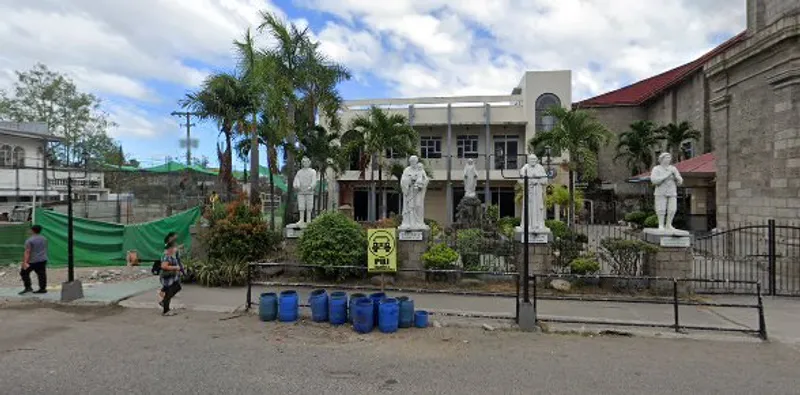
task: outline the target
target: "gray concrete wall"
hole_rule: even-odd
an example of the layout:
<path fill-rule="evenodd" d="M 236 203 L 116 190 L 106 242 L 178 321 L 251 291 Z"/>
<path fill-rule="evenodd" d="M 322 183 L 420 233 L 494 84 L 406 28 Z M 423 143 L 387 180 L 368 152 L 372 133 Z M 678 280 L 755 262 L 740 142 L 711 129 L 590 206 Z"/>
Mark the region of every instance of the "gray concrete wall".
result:
<path fill-rule="evenodd" d="M 597 120 L 602 123 L 614 133 L 614 137 L 608 146 L 604 147 L 600 152 L 598 156 L 598 176 L 604 181 L 614 184 L 617 194 L 624 195 L 635 194 L 639 193 L 639 189 L 632 185 L 625 182 L 632 174 L 624 161 L 614 162 L 613 158 L 617 155 L 616 146 L 619 140 L 619 135 L 629 130 L 632 123 L 646 118 L 646 111 L 640 107 L 636 106 L 614 107 L 596 108 L 591 110 L 594 114 Z"/>

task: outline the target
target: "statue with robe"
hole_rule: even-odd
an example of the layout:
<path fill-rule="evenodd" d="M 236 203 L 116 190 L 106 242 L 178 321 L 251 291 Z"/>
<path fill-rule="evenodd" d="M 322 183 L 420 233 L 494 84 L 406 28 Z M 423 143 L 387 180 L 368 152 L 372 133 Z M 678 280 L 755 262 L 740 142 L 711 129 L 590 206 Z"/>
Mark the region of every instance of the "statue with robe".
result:
<path fill-rule="evenodd" d="M 544 167 L 540 164 L 536 155 L 532 154 L 528 156 L 527 163 L 520 169 L 520 183 L 524 183 L 524 177 L 527 176 L 528 188 L 528 194 L 524 202 L 528 205 L 528 217 L 523 219 L 528 221 L 529 232 L 549 232 L 549 230 L 545 225 L 546 214 L 545 205 L 545 189 L 548 182 L 548 177 Z M 524 223 L 516 231 L 524 231 Z M 522 215 L 525 215 L 524 206 Z"/>
<path fill-rule="evenodd" d="M 402 230 L 425 230 L 429 228 L 424 222 L 424 207 L 426 191 L 429 179 L 423 166 L 419 161 L 417 156 L 411 156 L 409 159 L 409 164 L 404 170 L 400 182 L 403 195 L 402 224 L 398 228 Z"/>
<path fill-rule="evenodd" d="M 465 197 L 476 197 L 476 191 L 478 176 L 478 174 L 475 168 L 474 160 L 469 158 L 463 172 Z"/>

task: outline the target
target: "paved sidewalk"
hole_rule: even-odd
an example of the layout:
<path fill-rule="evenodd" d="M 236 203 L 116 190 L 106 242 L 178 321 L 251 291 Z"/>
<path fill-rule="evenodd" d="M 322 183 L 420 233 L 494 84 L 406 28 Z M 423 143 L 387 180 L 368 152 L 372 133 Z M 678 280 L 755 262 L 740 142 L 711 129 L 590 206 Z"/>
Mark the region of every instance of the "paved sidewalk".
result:
<path fill-rule="evenodd" d="M 84 298 L 71 302 L 77 304 L 113 304 L 151 290 L 155 290 L 159 285 L 158 279 L 154 276 L 134 281 L 105 284 L 101 283 L 84 283 L 83 288 Z M 0 287 L 0 301 L 31 301 L 60 302 L 61 290 L 61 284 L 48 286 L 48 294 L 28 294 L 21 296 L 17 294 L 23 287 Z"/>
<path fill-rule="evenodd" d="M 540 300 L 537 307 L 541 318 L 581 318 L 600 322 L 617 321 L 631 321 L 672 325 L 674 321 L 673 305 L 631 303 Z M 391 296 L 408 295 L 414 300 L 416 308 L 450 316 L 435 318 L 447 322 L 455 320 L 452 316 L 467 314 L 481 315 L 489 318 L 473 320 L 478 325 L 483 322 L 503 322 L 508 325 L 515 314 L 514 298 L 487 297 L 410 293 L 406 294 L 389 292 Z M 192 310 L 234 313 L 245 308 L 246 288 L 205 288 L 194 285 L 185 285 L 183 291 L 175 298 L 174 307 Z M 698 306 L 679 306 L 680 325 L 758 329 L 757 309 L 729 308 L 714 308 Z M 765 313 L 770 339 L 800 345 L 800 300 L 765 299 Z M 547 325 L 552 330 L 589 332 L 604 330 L 613 330 L 653 336 L 758 340 L 754 336 L 732 333 L 690 331 L 686 334 L 676 334 L 671 328 L 647 328 L 625 327 L 612 324 L 602 325 L 562 324 L 552 323 Z M 121 302 L 121 307 L 158 309 L 155 293 L 147 292 Z M 720 303 L 738 303 L 755 304 L 755 297 L 714 297 L 713 301 Z M 257 303 L 260 292 L 278 292 L 290 288 L 278 287 L 253 287 L 253 301 Z M 299 291 L 301 303 L 307 302 L 312 288 L 293 288 Z M 329 292 L 337 291 L 329 288 Z"/>

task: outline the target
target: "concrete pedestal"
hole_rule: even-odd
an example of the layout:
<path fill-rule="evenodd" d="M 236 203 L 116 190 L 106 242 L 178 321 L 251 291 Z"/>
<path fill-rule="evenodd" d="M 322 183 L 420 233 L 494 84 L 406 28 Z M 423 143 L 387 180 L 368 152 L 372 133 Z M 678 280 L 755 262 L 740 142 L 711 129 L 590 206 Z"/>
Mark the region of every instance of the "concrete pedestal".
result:
<path fill-rule="evenodd" d="M 553 266 L 553 262 L 554 258 L 550 244 L 533 244 L 529 243 L 528 248 L 529 270 L 529 274 L 536 273 L 550 273 Z M 525 250 L 525 245 L 521 242 L 515 246 L 517 272 L 523 273 Z"/>
<path fill-rule="evenodd" d="M 284 230 L 284 234 L 285 238 L 290 239 L 297 239 L 301 237 L 303 232 L 304 228 L 298 225 L 290 224 L 292 225 L 287 225 Z"/>
<path fill-rule="evenodd" d="M 643 234 L 644 240 L 659 247 L 659 251 L 646 255 L 643 264 L 643 275 L 653 277 L 675 278 L 680 279 L 693 277 L 693 256 L 691 248 L 691 238 L 688 233 L 672 234 L 665 234 L 646 230 Z M 671 294 L 674 286 L 673 281 L 668 280 L 650 282 L 650 288 L 658 293 Z M 693 291 L 692 282 L 678 282 L 678 294 L 687 294 Z"/>
<path fill-rule="evenodd" d="M 299 256 L 298 248 L 299 238 L 286 238 L 284 242 L 285 265 L 285 273 L 291 275 L 297 275 L 302 273 L 304 270 L 296 265 L 300 265 L 301 260 Z"/>
<path fill-rule="evenodd" d="M 61 302 L 70 302 L 78 299 L 82 299 L 84 296 L 82 288 L 82 283 L 78 280 L 74 280 L 76 281 L 62 283 L 61 292 Z"/>
<path fill-rule="evenodd" d="M 424 270 L 424 264 L 421 257 L 427 249 L 430 232 L 429 230 L 398 230 L 398 269 L 417 269 Z M 402 279 L 408 279 L 425 280 L 426 277 L 424 272 L 406 272 L 400 271 L 397 276 Z"/>
<path fill-rule="evenodd" d="M 534 332 L 539 331 L 539 327 L 536 321 L 536 310 L 534 305 L 530 302 L 522 302 L 521 300 L 519 308 L 519 326 L 522 331 L 529 332 Z"/>

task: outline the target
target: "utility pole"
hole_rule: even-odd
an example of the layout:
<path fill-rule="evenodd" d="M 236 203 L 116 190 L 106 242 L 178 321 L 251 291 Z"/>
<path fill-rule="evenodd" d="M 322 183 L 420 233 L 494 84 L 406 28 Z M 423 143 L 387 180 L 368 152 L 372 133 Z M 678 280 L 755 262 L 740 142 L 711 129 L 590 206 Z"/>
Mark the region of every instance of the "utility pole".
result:
<path fill-rule="evenodd" d="M 191 149 L 194 145 L 195 149 L 198 146 L 197 139 L 193 140 L 191 138 L 191 127 L 196 125 L 193 123 L 191 123 L 191 116 L 195 116 L 199 115 L 198 113 L 185 111 L 184 112 L 174 111 L 170 114 L 173 116 L 181 116 L 185 117 L 185 124 L 181 125 L 186 127 L 186 139 L 180 139 L 181 147 L 185 145 L 186 151 L 186 165 L 191 167 Z"/>

